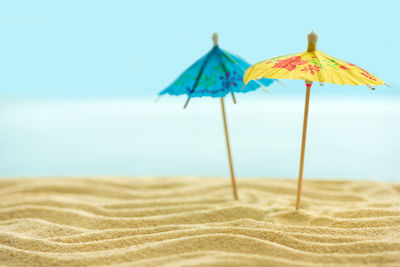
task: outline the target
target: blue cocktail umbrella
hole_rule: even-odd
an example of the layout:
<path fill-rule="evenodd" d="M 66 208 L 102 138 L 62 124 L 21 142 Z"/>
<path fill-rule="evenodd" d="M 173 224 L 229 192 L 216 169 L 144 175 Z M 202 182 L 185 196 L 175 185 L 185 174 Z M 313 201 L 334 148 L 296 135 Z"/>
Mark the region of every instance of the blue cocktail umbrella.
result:
<path fill-rule="evenodd" d="M 234 93 L 244 93 L 258 89 L 260 87 L 267 91 L 265 87 L 271 84 L 275 80 L 271 79 L 264 79 L 250 82 L 243 90 L 243 76 L 246 69 L 251 65 L 237 56 L 233 55 L 226 51 L 221 49 L 218 45 L 218 37 L 215 32 L 212 37 L 214 44 L 213 48 L 204 56 L 197 61 L 185 71 L 168 87 L 159 93 L 160 96 L 165 94 L 176 95 L 188 95 L 187 100 L 184 106 L 185 109 L 192 97 L 200 97 L 207 96 L 220 98 L 223 118 L 231 177 L 234 197 L 237 201 L 238 198 L 230 147 L 224 103 L 224 97 L 230 93 L 235 104 L 236 101 Z"/>

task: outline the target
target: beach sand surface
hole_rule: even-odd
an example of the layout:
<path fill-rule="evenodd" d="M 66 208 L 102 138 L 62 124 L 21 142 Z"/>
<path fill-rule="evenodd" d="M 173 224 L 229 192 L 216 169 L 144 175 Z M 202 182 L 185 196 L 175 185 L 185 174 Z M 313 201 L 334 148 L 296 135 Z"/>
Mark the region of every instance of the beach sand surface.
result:
<path fill-rule="evenodd" d="M 239 201 L 233 201 L 230 180 L 226 178 L 161 178 L 64 178 L 8 179 L 0 180 L 0 265 L 9 266 L 178 266 L 400 266 L 400 183 L 352 181 L 321 181 L 304 179 L 301 211 L 294 211 L 297 180 L 283 179 L 238 179 Z"/>

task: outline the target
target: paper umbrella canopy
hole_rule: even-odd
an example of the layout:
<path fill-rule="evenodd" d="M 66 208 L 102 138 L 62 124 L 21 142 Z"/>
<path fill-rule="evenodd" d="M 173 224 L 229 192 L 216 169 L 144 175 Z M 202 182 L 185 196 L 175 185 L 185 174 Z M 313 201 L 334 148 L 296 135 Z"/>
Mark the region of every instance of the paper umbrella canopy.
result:
<path fill-rule="evenodd" d="M 368 85 L 372 90 L 374 85 L 383 85 L 384 81 L 373 75 L 364 69 L 357 66 L 351 63 L 326 54 L 321 51 L 315 49 L 317 37 L 313 31 L 309 36 L 310 41 L 307 51 L 268 59 L 255 64 L 247 70 L 244 76 L 245 85 L 253 80 L 264 78 L 273 79 L 298 79 L 312 82 L 315 81 L 322 83 L 330 83 L 342 85 Z"/>
<path fill-rule="evenodd" d="M 188 95 L 188 99 L 195 97 L 201 97 L 205 96 L 214 97 L 223 97 L 230 93 L 244 93 L 255 90 L 261 87 L 266 90 L 264 86 L 270 85 L 275 80 L 271 79 L 265 79 L 258 81 L 250 81 L 246 87 L 242 89 L 243 85 L 243 77 L 246 69 L 251 66 L 251 65 L 241 58 L 230 53 L 220 48 L 217 43 L 216 35 L 213 35 L 214 47 L 205 55 L 197 61 L 186 70 L 169 86 L 158 94 L 162 95 L 166 94 L 175 95 Z"/>

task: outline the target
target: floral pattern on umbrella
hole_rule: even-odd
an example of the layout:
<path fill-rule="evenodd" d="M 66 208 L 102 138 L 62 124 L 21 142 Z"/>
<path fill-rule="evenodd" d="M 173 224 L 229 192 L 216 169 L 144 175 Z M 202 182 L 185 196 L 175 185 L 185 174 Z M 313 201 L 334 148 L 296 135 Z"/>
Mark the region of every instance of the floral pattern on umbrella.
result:
<path fill-rule="evenodd" d="M 312 75 L 313 75 L 317 72 L 321 70 L 321 67 L 317 66 L 319 65 L 314 65 L 308 64 L 308 65 L 302 68 L 301 71 L 308 72 Z"/>
<path fill-rule="evenodd" d="M 197 61 L 183 73 L 181 75 L 177 80 L 159 94 L 181 95 L 184 94 L 193 97 L 200 97 L 204 96 L 217 97 L 222 97 L 230 93 L 235 93 L 237 92 L 244 93 L 255 90 L 261 86 L 259 85 L 268 86 L 275 80 L 271 79 L 263 79 L 257 82 L 252 81 L 250 85 L 243 89 L 243 77 L 245 70 L 251 65 L 241 58 L 219 48 L 219 46 L 216 46 L 204 56 Z"/>
<path fill-rule="evenodd" d="M 295 56 L 297 57 L 290 57 L 286 59 L 278 60 L 277 59 L 277 63 L 274 64 L 273 68 L 283 68 L 289 70 L 287 71 L 292 71 L 296 69 L 297 65 L 302 65 L 307 63 L 307 61 L 301 60 L 301 57 L 299 56 Z"/>

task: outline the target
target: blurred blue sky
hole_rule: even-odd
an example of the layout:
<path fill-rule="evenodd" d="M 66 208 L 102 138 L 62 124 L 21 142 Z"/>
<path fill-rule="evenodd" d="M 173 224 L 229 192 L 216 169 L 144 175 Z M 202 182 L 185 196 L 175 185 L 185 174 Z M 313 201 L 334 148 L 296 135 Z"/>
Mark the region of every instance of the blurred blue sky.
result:
<path fill-rule="evenodd" d="M 156 105 L 153 99 L 193 62 L 205 54 L 212 47 L 211 34 L 218 31 L 221 48 L 238 55 L 253 63 L 272 57 L 306 50 L 306 35 L 313 29 L 319 36 L 318 48 L 328 54 L 354 63 L 383 79 L 394 87 L 382 86 L 373 91 L 364 86 L 315 85 L 312 90 L 305 170 L 306 177 L 323 178 L 365 178 L 393 180 L 399 177 L 400 144 L 398 140 L 400 109 L 399 43 L 399 1 L 249 1 L 83 1 L 34 1 L 0 0 L 0 147 L 0 176 L 155 175 L 228 175 L 225 144 L 218 99 L 195 99 L 183 113 L 182 107 L 187 97 L 164 96 Z M 303 81 L 285 81 L 286 87 L 276 83 L 269 87 L 271 94 L 266 94 L 261 90 L 237 97 L 239 105 L 233 105 L 230 98 L 226 104 L 237 176 L 297 177 L 305 88 Z"/>
<path fill-rule="evenodd" d="M 400 23 L 398 12 L 400 6 L 399 1 L 227 1 L 73 1 L 0 1 L 0 97 L 55 97 L 59 98 L 92 97 L 116 97 L 154 95 L 166 87 L 186 68 L 211 48 L 211 33 L 219 32 L 221 47 L 244 58 L 253 63 L 275 56 L 301 51 L 306 48 L 306 34 L 313 29 L 319 36 L 318 48 L 326 53 L 352 62 L 364 68 L 393 85 L 392 89 L 384 87 L 375 93 L 396 93 L 400 83 L 399 66 L 400 60 L 398 27 Z M 358 92 L 359 88 L 324 86 L 322 90 L 341 93 L 347 90 Z M 301 81 L 289 82 L 286 91 L 296 88 L 296 92 L 304 93 Z M 271 91 L 282 92 L 281 87 L 274 85 Z"/>

